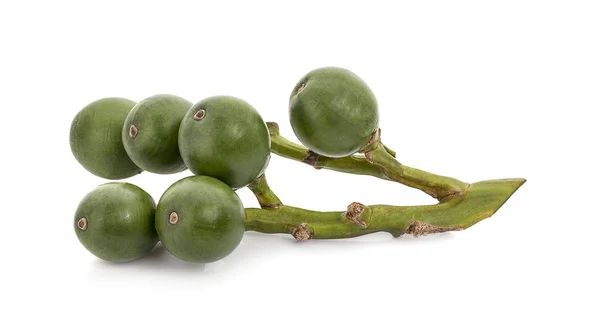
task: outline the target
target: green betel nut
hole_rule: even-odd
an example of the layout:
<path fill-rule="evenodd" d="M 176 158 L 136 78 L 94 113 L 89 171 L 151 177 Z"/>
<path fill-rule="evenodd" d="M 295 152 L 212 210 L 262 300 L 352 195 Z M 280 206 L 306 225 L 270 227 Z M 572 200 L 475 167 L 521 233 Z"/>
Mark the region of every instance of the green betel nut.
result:
<path fill-rule="evenodd" d="M 128 183 L 110 182 L 99 186 L 83 198 L 79 204 L 74 217 L 74 228 L 79 240 L 86 249 L 99 258 L 114 262 L 125 262 L 139 259 L 151 251 L 158 241 L 154 225 L 155 203 L 151 196 L 139 187 Z"/>
<path fill-rule="evenodd" d="M 289 110 L 290 122 L 296 136 L 309 149 L 319 154 L 331 157 L 342 157 L 356 153 L 365 145 L 378 128 L 378 108 L 376 98 L 366 83 L 353 73 L 345 69 L 334 67 L 327 67 L 314 70 L 302 77 L 293 90 L 289 102 Z"/>
<path fill-rule="evenodd" d="M 158 204 L 156 214 L 156 229 L 162 243 L 171 254 L 182 260 L 190 262 L 207 263 L 216 261 L 228 255 L 239 245 L 244 233 L 245 210 L 241 201 L 235 192 L 226 184 L 214 178 L 205 176 L 191 176 L 178 181 L 168 188 L 162 196 Z"/>
<path fill-rule="evenodd" d="M 170 174 L 184 171 L 186 167 L 179 153 L 178 140 L 179 127 L 184 116 L 193 104 L 185 99 L 172 95 L 156 95 L 145 99 L 138 103 L 129 113 L 122 128 L 122 141 L 128 155 L 137 166 L 149 172 L 161 174 Z"/>
<path fill-rule="evenodd" d="M 267 126 L 258 112 L 248 103 L 238 98 L 227 96 L 215 96 L 202 100 L 189 109 L 182 122 L 179 131 L 179 143 L 180 153 L 186 165 L 194 174 L 214 177 L 224 182 L 233 188 L 240 188 L 247 185 L 264 172 L 270 157 L 270 138 Z"/>
<path fill-rule="evenodd" d="M 70 147 L 75 158 L 88 171 L 97 176 L 108 179 L 121 179 L 133 176 L 143 171 L 128 157 L 121 139 L 121 131 L 126 118 L 131 109 L 137 104 L 133 101 L 121 98 L 104 98 L 91 103 L 85 107 L 77 114 L 72 122 L 70 132 Z"/>

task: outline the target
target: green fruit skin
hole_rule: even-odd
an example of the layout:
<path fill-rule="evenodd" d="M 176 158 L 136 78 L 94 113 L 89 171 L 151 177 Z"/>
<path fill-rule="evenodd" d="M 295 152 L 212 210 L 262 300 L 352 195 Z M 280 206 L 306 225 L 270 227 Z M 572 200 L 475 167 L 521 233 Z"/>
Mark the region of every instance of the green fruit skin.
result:
<path fill-rule="evenodd" d="M 97 176 L 108 179 L 123 179 L 139 174 L 142 170 L 129 158 L 122 143 L 121 134 L 122 128 L 129 111 L 137 104 L 133 101 L 121 98 L 104 98 L 91 103 L 85 107 L 77 114 L 72 122 L 70 132 L 70 147 L 75 158 L 88 171 Z"/>
<path fill-rule="evenodd" d="M 379 119 L 377 102 L 373 93 L 366 83 L 353 73 L 343 68 L 331 67 L 327 67 L 314 70 L 305 75 L 297 84 L 290 95 L 289 110 L 290 122 L 296 136 L 305 146 L 316 153 L 330 157 L 342 157 L 356 153 L 368 142 L 372 135 L 378 128 Z"/>
<path fill-rule="evenodd" d="M 111 182 L 99 186 L 83 198 L 79 204 L 74 217 L 74 228 L 78 238 L 85 248 L 97 257 L 107 261 L 116 262 L 126 262 L 139 259 L 151 251 L 158 241 L 158 237 L 154 226 L 155 212 L 155 203 L 152 197 L 142 189 L 132 184 L 120 182 Z M 78 221 L 84 216 L 87 220 L 87 227 L 84 231 L 78 227 Z"/>
<path fill-rule="evenodd" d="M 229 186 L 217 179 L 206 176 L 191 176 L 178 181 L 168 188 L 160 199 L 157 207 L 155 223 L 160 240 L 168 251 L 177 258 L 188 262 L 207 263 L 219 260 L 230 254 L 239 244 L 245 231 L 244 227 L 245 211 L 242 203 L 238 196 Z M 178 222 L 174 224 L 170 224 L 171 212 L 177 212 Z"/>
<path fill-rule="evenodd" d="M 179 143 L 180 153 L 186 165 L 194 174 L 214 177 L 224 182 L 233 188 L 241 188 L 247 185 L 264 172 L 270 158 L 270 137 L 267 126 L 258 112 L 248 103 L 238 98 L 227 96 L 215 96 L 204 99 L 191 107 L 182 121 L 179 132 Z M 200 120 L 194 120 L 194 116 L 201 108 L 206 111 L 204 118 Z"/>
<path fill-rule="evenodd" d="M 138 103 L 129 113 L 122 128 L 122 141 L 128 155 L 135 164 L 146 171 L 159 174 L 170 174 L 184 171 L 186 167 L 179 153 L 178 140 L 179 127 L 184 116 L 193 104 L 185 99 L 172 95 L 163 94 L 147 98 Z M 133 139 L 130 135 L 130 129 L 133 124 L 137 129 L 137 134 Z"/>

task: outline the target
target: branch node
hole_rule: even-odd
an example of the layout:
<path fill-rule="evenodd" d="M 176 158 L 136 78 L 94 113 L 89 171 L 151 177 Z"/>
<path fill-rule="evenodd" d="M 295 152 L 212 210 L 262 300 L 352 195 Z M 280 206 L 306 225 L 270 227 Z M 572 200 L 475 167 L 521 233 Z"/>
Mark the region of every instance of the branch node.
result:
<path fill-rule="evenodd" d="M 346 219 L 351 221 L 358 226 L 362 228 L 367 228 L 367 224 L 365 221 L 361 220 L 360 219 L 366 208 L 367 207 L 363 204 L 357 202 L 353 202 L 347 207 L 347 211 L 345 213 L 345 217 Z"/>
<path fill-rule="evenodd" d="M 320 169 L 322 168 L 318 166 L 319 154 L 316 153 L 310 150 L 307 150 L 307 154 L 305 158 L 301 161 L 315 168 L 316 169 Z"/>
<path fill-rule="evenodd" d="M 451 231 L 461 231 L 465 229 L 457 226 L 447 227 L 443 227 L 430 224 L 425 222 L 419 221 L 413 221 L 407 228 L 405 233 L 412 234 L 415 236 L 419 236 L 426 235 L 434 233 L 439 233 Z"/>
<path fill-rule="evenodd" d="M 314 232 L 308 227 L 307 223 L 301 223 L 301 224 L 293 228 L 291 235 L 298 241 L 306 241 L 312 239 L 314 235 Z"/>
<path fill-rule="evenodd" d="M 381 131 L 382 130 L 378 129 L 374 132 L 373 132 L 370 138 L 367 142 L 359 151 L 359 153 L 366 153 L 371 151 L 375 149 L 380 143 L 380 133 Z"/>

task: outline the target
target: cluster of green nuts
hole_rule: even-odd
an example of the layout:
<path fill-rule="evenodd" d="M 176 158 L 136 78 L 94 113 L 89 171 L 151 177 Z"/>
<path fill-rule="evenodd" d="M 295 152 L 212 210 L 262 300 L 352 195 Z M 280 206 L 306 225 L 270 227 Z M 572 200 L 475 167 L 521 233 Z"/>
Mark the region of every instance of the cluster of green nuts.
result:
<path fill-rule="evenodd" d="M 173 174 L 189 169 L 194 175 L 177 181 L 164 192 L 157 205 L 149 194 L 137 186 L 123 182 L 111 182 L 98 186 L 81 200 L 74 216 L 74 228 L 81 243 L 94 255 L 107 261 L 126 262 L 143 257 L 160 241 L 170 253 L 184 261 L 206 263 L 218 260 L 230 254 L 239 244 L 244 233 L 245 208 L 234 190 L 245 187 L 263 174 L 269 162 L 271 142 L 267 126 L 255 108 L 243 100 L 229 96 L 212 96 L 194 104 L 178 96 L 162 94 L 146 98 L 138 103 L 124 98 L 104 98 L 87 105 L 74 117 L 70 132 L 70 144 L 73 155 L 82 166 L 94 175 L 111 180 L 125 179 L 145 171 L 158 174 Z M 293 90 L 289 102 L 290 122 L 298 139 L 313 152 L 330 157 L 343 157 L 360 151 L 378 129 L 377 103 L 369 87 L 356 75 L 342 68 L 327 67 L 314 70 L 302 77 Z"/>

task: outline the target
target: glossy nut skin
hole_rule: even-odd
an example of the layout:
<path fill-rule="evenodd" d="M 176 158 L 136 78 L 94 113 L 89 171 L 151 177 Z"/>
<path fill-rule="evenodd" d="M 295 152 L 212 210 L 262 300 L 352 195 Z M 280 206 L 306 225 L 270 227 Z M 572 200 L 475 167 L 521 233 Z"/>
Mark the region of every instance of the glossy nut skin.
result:
<path fill-rule="evenodd" d="M 197 103 L 186 113 L 179 130 L 179 143 L 180 153 L 186 165 L 194 174 L 214 177 L 224 182 L 233 188 L 241 188 L 247 185 L 265 171 L 270 158 L 270 138 L 267 126 L 258 112 L 248 103 L 240 99 L 229 96 L 212 96 Z"/>
<path fill-rule="evenodd" d="M 365 82 L 353 73 L 343 68 L 331 67 L 324 67 L 312 71 L 301 78 L 292 91 L 289 102 L 289 110 L 290 122 L 295 134 L 302 144 L 314 152 L 323 155 L 331 157 L 342 157 L 356 153 L 368 142 L 372 135 L 378 128 L 379 116 L 376 98 Z"/>
<path fill-rule="evenodd" d="M 206 176 L 190 176 L 175 183 L 166 190 L 159 201 L 156 213 L 156 229 L 162 243 L 171 254 L 180 259 L 188 262 L 207 263 L 216 261 L 227 256 L 239 245 L 244 233 L 245 210 L 241 201 L 235 192 L 226 184 L 214 178 Z"/>
<path fill-rule="evenodd" d="M 84 168 L 93 174 L 102 178 L 115 180 L 127 178 L 136 175 L 142 171 L 128 156 L 121 139 L 121 131 L 126 118 L 131 109 L 137 104 L 133 101 L 121 98 L 105 98 L 93 102 L 86 106 L 77 114 L 72 122 L 70 130 L 70 145 L 73 155 Z"/>
<path fill-rule="evenodd" d="M 159 174 L 171 174 L 183 171 L 186 167 L 179 153 L 178 140 L 179 127 L 184 116 L 193 104 L 181 97 L 165 94 L 151 96 L 141 101 L 130 111 L 122 128 L 122 141 L 128 155 L 135 164 L 146 171 Z"/>
<path fill-rule="evenodd" d="M 86 249 L 99 258 L 113 262 L 126 262 L 138 259 L 149 253 L 158 242 L 158 237 L 154 228 L 155 208 L 155 203 L 151 196 L 139 187 L 128 183 L 118 182 L 111 182 L 99 186 L 84 197 L 79 204 L 74 217 L 74 229 L 79 240 Z"/>

